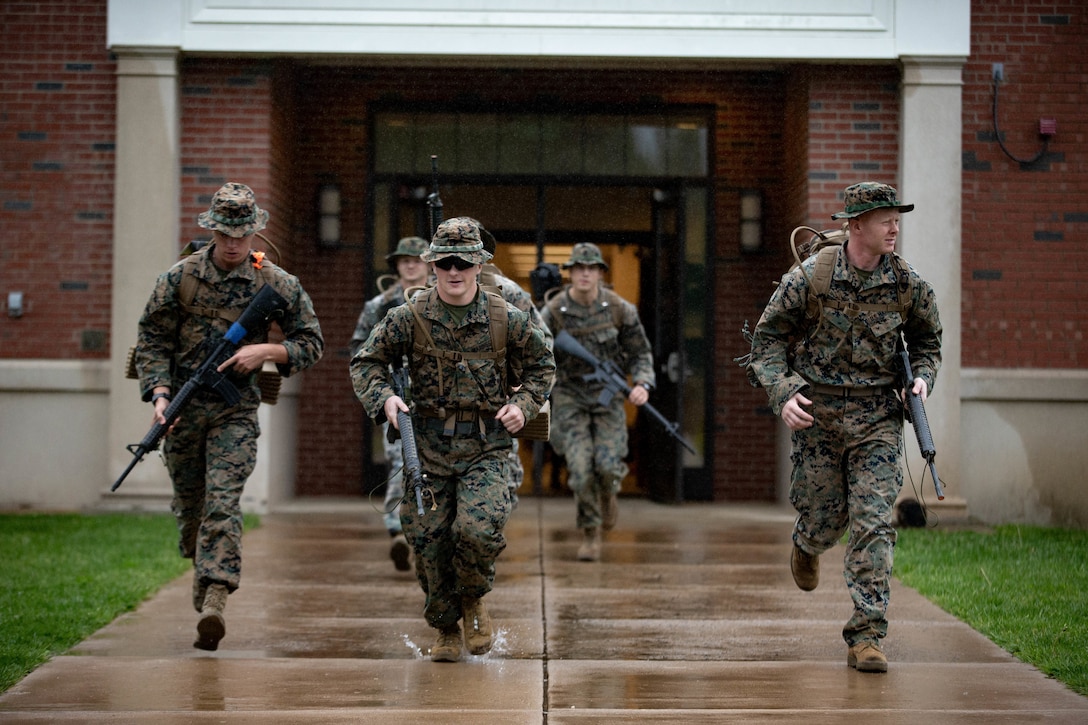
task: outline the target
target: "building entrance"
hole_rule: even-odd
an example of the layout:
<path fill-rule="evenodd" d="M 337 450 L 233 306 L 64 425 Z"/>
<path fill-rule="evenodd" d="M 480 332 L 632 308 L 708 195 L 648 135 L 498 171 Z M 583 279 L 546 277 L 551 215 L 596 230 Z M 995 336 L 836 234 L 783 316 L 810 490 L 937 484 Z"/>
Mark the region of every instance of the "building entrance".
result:
<path fill-rule="evenodd" d="M 440 171 L 439 186 L 445 218 L 468 215 L 481 221 L 497 239 L 496 265 L 529 292 L 531 288 L 529 273 L 539 262 L 566 262 L 573 244 L 586 241 L 598 244 L 610 268 L 604 279 L 619 294 L 637 306 L 653 349 L 658 385 L 650 401 L 697 449 L 694 455 L 676 443 L 658 423 L 629 405 L 631 475 L 623 483 L 623 493 L 645 495 L 664 501 L 711 499 L 710 462 L 707 449 L 708 362 L 704 351 L 711 349 L 706 308 L 712 298 L 708 268 L 709 191 L 706 178 L 705 123 L 691 117 L 635 121 L 629 116 L 562 119 L 533 117 L 536 128 L 563 123 L 570 133 L 562 140 L 534 153 L 535 167 L 521 146 L 522 160 L 534 174 L 502 174 L 502 162 L 493 157 L 489 173 L 477 169 L 479 161 L 456 151 L 454 140 L 462 137 L 465 125 L 476 127 L 475 148 L 486 148 L 478 117 L 446 128 L 447 134 L 430 136 L 418 115 L 392 114 L 377 119 L 376 139 L 393 150 L 376 150 L 373 195 L 374 244 L 372 269 L 384 271 L 384 257 L 404 235 L 430 236 L 427 196 L 432 190 L 431 153 L 420 153 L 418 162 L 403 156 L 406 145 L 420 150 L 420 137 L 431 138 Z M 521 494 L 560 492 L 565 487 L 565 470 L 547 445 L 522 445 L 527 478 Z M 372 482 L 385 475 L 380 441 L 376 433 L 364 452 L 364 474 Z M 562 160 L 545 161 L 551 148 L 579 173 L 538 173 Z M 503 149 L 503 121 L 491 119 L 498 132 L 493 142 Z M 586 145 L 589 135 L 613 155 Z M 523 136 L 535 125 L 523 122 L 515 127 Z M 412 169 L 406 173 L 393 170 L 398 165 Z M 671 179 L 658 173 L 672 169 Z"/>

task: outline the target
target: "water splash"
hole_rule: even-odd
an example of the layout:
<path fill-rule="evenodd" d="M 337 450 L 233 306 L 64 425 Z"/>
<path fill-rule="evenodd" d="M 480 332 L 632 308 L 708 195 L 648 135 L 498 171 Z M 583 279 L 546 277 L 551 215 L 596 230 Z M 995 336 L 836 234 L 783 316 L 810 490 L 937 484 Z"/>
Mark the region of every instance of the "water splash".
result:
<path fill-rule="evenodd" d="M 414 659 L 427 659 L 427 658 L 421 648 L 410 639 L 408 634 L 402 634 L 402 638 L 405 644 L 414 654 Z"/>

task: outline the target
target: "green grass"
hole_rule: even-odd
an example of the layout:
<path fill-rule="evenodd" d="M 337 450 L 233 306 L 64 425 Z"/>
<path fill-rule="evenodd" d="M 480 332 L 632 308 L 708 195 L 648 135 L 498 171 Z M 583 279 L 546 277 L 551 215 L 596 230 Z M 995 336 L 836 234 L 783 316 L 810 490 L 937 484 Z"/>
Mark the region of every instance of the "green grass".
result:
<path fill-rule="evenodd" d="M 1088 531 L 1007 525 L 989 531 L 901 529 L 895 555 L 895 573 L 898 578 L 1020 659 L 1084 695 L 1088 695 Z"/>
<path fill-rule="evenodd" d="M 126 611 L 130 611 L 166 583 L 191 569 L 191 563 L 178 555 L 174 517 L 169 514 L 26 514 L 0 514 L 0 692 L 5 691 L 49 658 L 63 653 Z M 257 520 L 247 516 L 247 528 Z"/>

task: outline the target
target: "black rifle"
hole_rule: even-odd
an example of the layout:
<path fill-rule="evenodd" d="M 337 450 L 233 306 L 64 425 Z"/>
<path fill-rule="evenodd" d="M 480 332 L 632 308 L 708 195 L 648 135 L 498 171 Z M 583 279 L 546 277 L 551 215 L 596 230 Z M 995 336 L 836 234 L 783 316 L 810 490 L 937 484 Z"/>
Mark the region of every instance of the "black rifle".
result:
<path fill-rule="evenodd" d="M 612 360 L 600 361 L 570 334 L 566 330 L 562 330 L 554 337 L 554 347 L 580 359 L 595 367 L 593 372 L 582 377 L 585 382 L 599 382 L 605 385 L 598 399 L 598 403 L 603 406 L 608 406 L 615 394 L 622 393 L 625 397 L 630 394 L 631 389 L 624 374 Z M 698 453 L 693 446 L 679 434 L 679 423 L 669 421 L 648 402 L 640 407 L 648 412 L 665 428 L 668 433 L 693 454 Z"/>
<path fill-rule="evenodd" d="M 905 391 L 907 411 L 907 417 L 915 430 L 918 446 L 930 470 L 938 500 L 944 500 L 944 492 L 935 465 L 935 458 L 936 452 L 932 434 L 920 395 L 913 392 L 914 379 L 909 354 L 900 336 L 898 353 L 900 364 L 900 383 Z"/>
<path fill-rule="evenodd" d="M 417 512 L 419 516 L 424 516 L 424 508 L 422 498 L 424 483 L 421 466 L 419 459 L 413 423 L 409 414 L 403 411 L 397 410 L 397 421 L 402 447 L 404 478 L 414 493 L 417 505 Z M 409 386 L 408 369 L 402 365 L 393 370 L 392 379 L 393 388 L 397 395 L 407 403 L 407 393 Z M 391 425 L 387 433 L 388 439 L 391 443 L 395 441 L 397 432 Z"/>
<path fill-rule="evenodd" d="M 437 155 L 431 155 L 433 189 L 432 193 L 427 196 L 427 204 L 429 208 L 430 232 L 432 240 L 438 227 L 444 220 L 444 216 L 443 203 L 440 196 L 439 188 L 437 164 Z"/>
<path fill-rule="evenodd" d="M 149 452 L 157 449 L 161 440 L 180 415 L 182 410 L 200 389 L 212 390 L 220 395 L 229 407 L 238 404 L 242 398 L 240 392 L 224 373 L 219 372 L 217 368 L 230 357 L 243 339 L 252 332 L 265 326 L 274 315 L 287 307 L 287 301 L 270 285 L 265 284 L 259 291 L 241 315 L 172 400 L 163 413 L 165 423 L 155 423 L 140 442 L 125 447 L 135 457 L 109 490 L 115 491 L 122 483 L 138 462 Z"/>

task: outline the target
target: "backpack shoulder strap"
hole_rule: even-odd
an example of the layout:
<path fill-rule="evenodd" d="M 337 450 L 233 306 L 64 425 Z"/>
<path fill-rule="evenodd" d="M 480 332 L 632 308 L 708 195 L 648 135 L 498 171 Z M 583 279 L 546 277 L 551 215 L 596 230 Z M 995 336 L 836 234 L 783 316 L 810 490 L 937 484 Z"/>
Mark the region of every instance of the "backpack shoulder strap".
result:
<path fill-rule="evenodd" d="M 622 327 L 623 321 L 623 306 L 625 302 L 618 294 L 611 289 L 602 287 L 602 291 L 611 309 L 613 326 L 618 329 Z"/>
<path fill-rule="evenodd" d="M 201 281 L 194 274 L 200 258 L 195 253 L 187 256 L 184 262 L 182 275 L 178 290 L 180 307 L 188 314 L 217 318 L 233 323 L 240 317 L 243 311 L 235 309 L 225 310 L 217 308 L 196 306 L 192 304 Z M 272 283 L 273 274 L 270 268 L 266 266 L 261 266 L 257 278 L 257 292 L 265 285 Z"/>
<path fill-rule="evenodd" d="M 508 336 L 508 319 L 507 304 L 504 298 L 499 294 L 486 291 L 489 307 L 489 322 L 492 344 L 492 348 L 495 353 L 505 353 Z"/>

